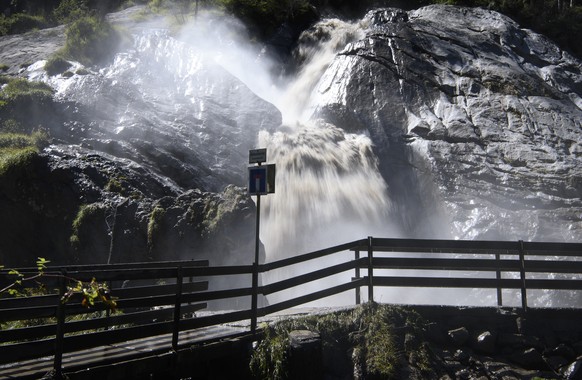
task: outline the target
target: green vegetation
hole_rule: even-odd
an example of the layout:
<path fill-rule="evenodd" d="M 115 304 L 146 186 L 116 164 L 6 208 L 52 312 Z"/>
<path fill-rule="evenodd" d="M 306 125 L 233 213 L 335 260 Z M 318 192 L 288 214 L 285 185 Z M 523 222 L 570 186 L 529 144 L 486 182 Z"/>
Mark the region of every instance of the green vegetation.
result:
<path fill-rule="evenodd" d="M 8 275 L 13 278 L 12 282 L 0 289 L 0 297 L 7 295 L 11 297 L 25 297 L 40 296 L 50 294 L 58 294 L 58 289 L 48 289 L 41 280 L 45 277 L 53 277 L 64 278 L 75 285 L 67 287 L 66 291 L 61 300 L 62 303 L 67 303 L 74 295 L 81 295 L 81 305 L 88 308 L 92 307 L 97 303 L 102 303 L 106 305 L 109 310 L 116 311 L 117 304 L 115 298 L 111 297 L 109 288 L 106 283 L 99 283 L 94 279 L 90 282 L 83 282 L 61 274 L 46 274 L 45 271 L 50 261 L 42 257 L 38 257 L 36 263 L 37 272 L 27 276 L 14 269 L 8 270 Z M 30 319 L 4 322 L 0 323 L 0 330 L 18 328 L 22 328 L 56 323 L 56 318 L 52 317 L 45 318 L 34 318 Z M 89 314 L 81 314 L 67 317 L 67 321 L 74 321 L 91 319 L 105 316 L 107 311 L 99 311 Z M 9 344 L 15 342 L 1 342 L 0 344 Z M 4 265 L 0 265 L 0 270 L 4 269 Z M 30 282 L 33 286 L 27 286 Z"/>
<path fill-rule="evenodd" d="M 47 84 L 40 82 L 34 82 L 19 78 L 11 78 L 3 76 L 0 76 L 0 86 L 5 85 L 0 91 L 0 111 L 5 107 L 11 107 L 15 103 L 24 100 L 39 102 L 51 100 L 53 95 L 53 89 Z"/>
<path fill-rule="evenodd" d="M 268 37 L 287 21 L 304 28 L 318 16 L 315 7 L 321 7 L 323 2 L 326 7 L 358 15 L 371 7 L 384 6 L 404 7 L 410 9 L 435 3 L 488 8 L 501 12 L 514 19 L 523 26 L 546 35 L 555 41 L 563 48 L 582 58 L 582 44 L 578 44 L 582 36 L 582 5 L 580 0 L 413 0 L 406 1 L 398 0 L 206 0 L 137 0 L 133 1 L 115 0 L 49 0 L 40 4 L 31 0 L 11 1 L 10 16 L 0 15 L 0 35 L 11 34 L 66 23 L 70 24 L 79 23 L 71 30 L 71 52 L 75 55 L 74 42 L 82 42 L 83 49 L 91 49 L 96 41 L 107 40 L 110 31 L 103 19 L 104 14 L 115 10 L 125 5 L 146 4 L 155 12 L 172 7 L 182 13 L 181 17 L 203 6 L 221 8 L 245 21 L 261 36 Z M 81 57 L 92 59 L 86 50 Z M 99 47 L 96 56 L 101 56 L 103 50 Z M 93 42 L 79 40 L 80 36 Z"/>
<path fill-rule="evenodd" d="M 0 149 L 0 177 L 7 173 L 11 169 L 20 170 L 24 170 L 29 167 L 38 155 L 38 151 L 35 147 L 31 147 L 19 148 L 8 148 Z"/>
<path fill-rule="evenodd" d="M 17 13 L 10 17 L 0 16 L 0 35 L 17 34 L 32 30 L 45 28 L 51 25 L 50 21 L 43 17 L 38 15 L 31 15 L 23 13 Z"/>
<path fill-rule="evenodd" d="M 51 101 L 54 92 L 48 85 L 38 82 L 31 82 L 27 80 L 4 77 L 0 76 L 0 85 L 5 85 L 0 92 L 0 115 L 4 116 L 0 124 L 0 175 L 4 174 L 10 167 L 26 168 L 38 155 L 39 151 L 48 145 L 49 135 L 45 130 L 30 130 L 11 117 L 11 113 L 25 105 L 33 103 Z"/>
<path fill-rule="evenodd" d="M 67 39 L 63 51 L 57 54 L 74 59 L 86 65 L 96 64 L 109 58 L 113 55 L 121 40 L 121 35 L 112 25 L 105 20 L 95 16 L 86 16 L 78 19 L 71 23 L 67 29 L 66 34 Z"/>
<path fill-rule="evenodd" d="M 3 121 L 0 125 L 0 133 L 21 133 L 23 132 L 23 128 L 19 122 L 13 119 L 8 119 Z"/>
<path fill-rule="evenodd" d="M 126 195 L 127 191 L 126 183 L 126 179 L 123 175 L 117 175 L 115 176 L 110 177 L 108 182 L 105 186 L 104 189 L 107 191 L 118 193 L 122 195 Z"/>
<path fill-rule="evenodd" d="M 415 365 L 429 378 L 433 378 L 435 374 L 431 373 L 428 349 L 420 344 L 423 322 L 416 313 L 387 305 L 369 303 L 353 309 L 318 316 L 314 315 L 301 318 L 284 320 L 266 327 L 266 335 L 254 352 L 250 365 L 252 372 L 256 378 L 288 379 L 288 367 L 289 333 L 294 330 L 308 330 L 317 332 L 321 335 L 324 363 L 328 357 L 346 364 L 346 371 L 358 368 L 364 378 L 381 378 L 385 379 L 396 378 L 403 358 L 413 356 Z M 402 342 L 400 336 L 404 328 L 410 338 Z M 401 330 L 397 335 L 396 329 Z"/>
<path fill-rule="evenodd" d="M 44 67 L 48 74 L 52 76 L 52 75 L 56 75 L 64 72 L 72 66 L 62 55 L 58 54 L 54 54 L 53 56 L 48 59 Z"/>
<path fill-rule="evenodd" d="M 8 276 L 14 276 L 14 281 L 0 290 L 0 295 L 7 293 L 8 294 L 15 297 L 24 296 L 29 294 L 22 293 L 20 288 L 24 282 L 29 281 L 35 281 L 39 278 L 43 276 L 46 268 L 46 264 L 51 263 L 44 258 L 38 257 L 36 262 L 36 266 L 38 271 L 39 272 L 28 278 L 18 271 L 13 269 L 8 272 Z M 41 288 L 37 290 L 34 290 L 40 294 L 46 294 L 46 289 Z M 30 293 L 31 289 L 26 287 L 24 290 Z M 0 266 L 0 270 L 4 268 L 4 266 Z"/>
<path fill-rule="evenodd" d="M 53 10 L 52 17 L 60 24 L 67 24 L 72 22 L 77 19 L 85 16 L 90 15 L 90 11 L 87 0 L 62 0 L 58 6 Z"/>
<path fill-rule="evenodd" d="M 27 168 L 38 155 L 40 149 L 44 148 L 48 143 L 48 136 L 47 132 L 43 130 L 39 130 L 34 132 L 30 135 L 14 133 L 0 133 L 0 176 L 4 175 L 10 168 Z"/>
<path fill-rule="evenodd" d="M 147 229 L 147 244 L 150 254 L 153 254 L 155 249 L 155 237 L 159 231 L 162 227 L 164 217 L 166 213 L 165 209 L 159 206 L 156 206 L 151 213 L 149 219 Z"/>
<path fill-rule="evenodd" d="M 87 222 L 87 220 L 92 218 L 99 214 L 103 213 L 103 211 L 99 204 L 85 204 L 80 206 L 79 210 L 72 224 L 72 233 L 70 237 L 70 241 L 71 245 L 75 248 L 79 248 L 82 244 L 82 229 L 83 225 Z"/>

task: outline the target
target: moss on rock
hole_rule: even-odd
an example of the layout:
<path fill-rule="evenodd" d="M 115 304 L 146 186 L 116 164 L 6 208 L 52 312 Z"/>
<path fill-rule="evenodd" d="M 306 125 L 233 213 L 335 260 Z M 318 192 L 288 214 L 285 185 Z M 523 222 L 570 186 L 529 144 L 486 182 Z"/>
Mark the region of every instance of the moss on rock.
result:
<path fill-rule="evenodd" d="M 322 315 L 314 315 L 293 319 L 282 320 L 266 328 L 266 335 L 254 352 L 250 364 L 252 373 L 258 378 L 286 379 L 288 372 L 289 333 L 294 330 L 308 330 L 320 333 L 323 349 L 324 371 L 341 377 L 351 374 L 358 373 L 368 379 L 384 379 L 397 378 L 403 363 L 413 352 L 421 364 L 426 362 L 429 354 L 419 342 L 423 339 L 409 340 L 406 346 L 399 337 L 404 329 L 414 336 L 422 335 L 423 322 L 419 315 L 411 311 L 387 305 L 369 303 L 355 308 Z M 423 365 L 418 370 L 428 377 L 433 376 L 429 365 Z"/>

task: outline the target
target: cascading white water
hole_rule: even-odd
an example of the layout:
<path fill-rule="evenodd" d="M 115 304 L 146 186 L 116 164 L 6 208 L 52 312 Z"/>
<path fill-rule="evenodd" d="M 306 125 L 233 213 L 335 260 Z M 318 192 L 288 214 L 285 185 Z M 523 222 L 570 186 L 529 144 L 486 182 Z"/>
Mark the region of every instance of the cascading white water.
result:
<path fill-rule="evenodd" d="M 258 144 L 268 149 L 270 160 L 277 164 L 276 193 L 266 198 L 262 214 L 263 220 L 261 239 L 265 244 L 268 259 L 273 260 L 361 238 L 380 231 L 387 221 L 389 206 L 386 184 L 378 171 L 370 139 L 362 135 L 348 134 L 334 126 L 320 121 L 297 125 L 291 130 L 273 134 L 261 133 Z"/>
<path fill-rule="evenodd" d="M 387 235 L 388 213 L 390 206 L 386 183 L 378 171 L 377 160 L 372 150 L 372 142 L 367 135 L 348 133 L 324 121 L 311 119 L 307 105 L 314 102 L 312 91 L 324 72 L 338 52 L 349 42 L 361 36 L 361 26 L 336 20 L 325 20 L 302 36 L 303 43 L 299 48 L 299 55 L 305 60 L 297 76 L 291 80 L 279 98 L 271 100 L 283 113 L 284 126 L 277 132 L 272 134 L 265 132 L 260 133 L 258 145 L 267 148 L 269 161 L 277 164 L 276 193 L 266 198 L 262 214 L 263 222 L 261 239 L 265 245 L 268 260 L 273 260 L 375 234 Z"/>

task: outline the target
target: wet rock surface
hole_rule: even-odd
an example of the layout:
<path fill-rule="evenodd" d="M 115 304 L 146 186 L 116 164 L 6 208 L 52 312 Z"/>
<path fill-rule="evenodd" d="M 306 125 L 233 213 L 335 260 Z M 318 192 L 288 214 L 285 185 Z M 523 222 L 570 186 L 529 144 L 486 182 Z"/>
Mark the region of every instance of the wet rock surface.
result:
<path fill-rule="evenodd" d="M 347 45 L 332 63 L 320 81 L 311 101 L 315 117 L 323 117 L 349 131 L 366 131 L 374 141 L 381 169 L 396 205 L 394 215 L 409 235 L 418 236 L 434 235 L 473 239 L 515 239 L 579 241 L 581 234 L 581 154 L 579 138 L 582 127 L 582 83 L 581 62 L 561 51 L 550 41 L 542 36 L 521 28 L 508 18 L 489 10 L 435 5 L 408 12 L 396 9 L 382 9 L 371 11 L 364 20 L 365 37 Z M 439 223 L 448 227 L 438 229 Z"/>
<path fill-rule="evenodd" d="M 47 75 L 43 61 L 64 45 L 64 26 L 0 39 L 0 62 L 9 66 L 7 73 L 46 82 L 56 90 L 53 100 L 42 104 L 17 104 L 11 109 L 0 110 L 0 122 L 12 119 L 30 131 L 40 128 L 48 130 L 52 144 L 39 155 L 32 156 L 26 170 L 11 170 L 3 174 L 0 183 L 0 257 L 3 264 L 10 266 L 31 265 L 37 256 L 45 256 L 55 264 L 94 263 L 209 258 L 214 263 L 252 263 L 254 248 L 254 205 L 244 188 L 249 149 L 253 148 L 259 131 L 280 126 L 281 116 L 277 109 L 251 92 L 245 85 L 209 58 L 204 58 L 187 41 L 169 36 L 155 17 L 137 27 L 134 19 L 144 7 L 136 7 L 108 16 L 113 23 L 124 26 L 133 36 L 134 45 L 101 67 L 84 67 L 73 61 L 68 74 Z"/>
<path fill-rule="evenodd" d="M 518 309 L 465 308 L 418 306 L 406 307 L 419 313 L 427 324 L 424 328 L 423 336 L 416 339 L 424 340 L 432 373 L 430 378 L 447 379 L 532 379 L 536 378 L 555 379 L 579 379 L 581 374 L 579 369 L 580 363 L 582 332 L 577 321 L 580 316 L 580 312 L 573 310 L 543 309 L 531 310 L 524 314 Z M 526 318 L 532 329 L 526 332 L 520 330 L 518 320 Z M 458 331 L 467 331 L 468 338 L 462 345 L 458 339 Z M 422 366 L 420 360 L 409 360 L 415 356 L 410 356 L 407 365 L 418 368 Z M 446 340 L 434 339 L 436 330 L 449 336 Z M 427 373 L 422 374 L 417 370 L 411 370 L 407 373 L 420 374 L 409 378 L 426 378 Z"/>

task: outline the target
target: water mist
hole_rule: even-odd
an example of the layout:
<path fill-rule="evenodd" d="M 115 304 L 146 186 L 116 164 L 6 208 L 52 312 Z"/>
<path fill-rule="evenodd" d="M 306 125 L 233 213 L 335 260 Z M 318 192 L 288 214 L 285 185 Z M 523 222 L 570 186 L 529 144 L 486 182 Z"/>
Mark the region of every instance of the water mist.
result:
<path fill-rule="evenodd" d="M 277 164 L 276 192 L 261 199 L 261 238 L 268 262 L 368 237 L 399 237 L 403 235 L 391 218 L 407 208 L 388 196 L 394 187 L 389 188 L 380 170 L 374 142 L 366 132 L 349 132 L 315 115 L 319 93 L 315 91 L 328 67 L 349 43 L 363 38 L 365 25 L 325 19 L 303 34 L 295 54 L 298 64 L 297 73 L 281 77 L 276 63 L 270 60 L 266 49 L 250 43 L 240 22 L 214 15 L 200 16 L 176 34 L 170 33 L 166 24 L 152 25 L 134 30 L 134 48 L 119 54 L 111 65 L 83 76 L 76 75 L 70 78 L 46 76 L 41 64 L 32 66 L 31 77 L 49 82 L 58 91 L 57 95 L 99 109 L 104 118 L 95 122 L 101 130 L 110 130 L 112 136 L 119 136 L 119 147 L 129 146 L 135 135 L 147 140 L 154 149 L 172 149 L 157 145 L 170 137 L 189 148 L 192 157 L 181 157 L 182 161 L 191 159 L 196 167 L 203 165 L 211 172 L 203 189 L 220 192 L 222 183 L 210 182 L 219 177 L 240 185 L 246 184 L 248 148 L 267 148 L 267 162 Z M 377 289 L 376 302 L 451 302 L 467 303 L 467 299 L 445 296 L 438 300 L 432 290 Z M 352 253 L 344 252 L 313 264 L 306 264 L 264 274 L 261 282 L 270 283 L 351 259 Z M 294 292 L 276 293 L 268 298 L 272 302 L 347 282 L 353 274 L 346 272 L 322 282 L 297 288 Z M 316 304 L 354 304 L 354 293 L 350 292 Z M 254 116 L 257 107 L 263 107 L 261 115 L 276 114 L 277 118 L 266 126 Z M 142 165 L 147 165 L 148 158 L 132 154 L 131 159 Z M 336 78 L 328 75 L 325 80 L 342 82 L 347 78 Z M 242 251 L 254 245 L 245 241 L 240 243 Z M 212 284 L 213 288 L 233 286 L 225 280 L 224 284 Z M 228 111 L 225 123 L 219 117 Z M 176 184 L 177 190 L 191 187 Z M 248 307 L 245 299 L 239 306 Z"/>

